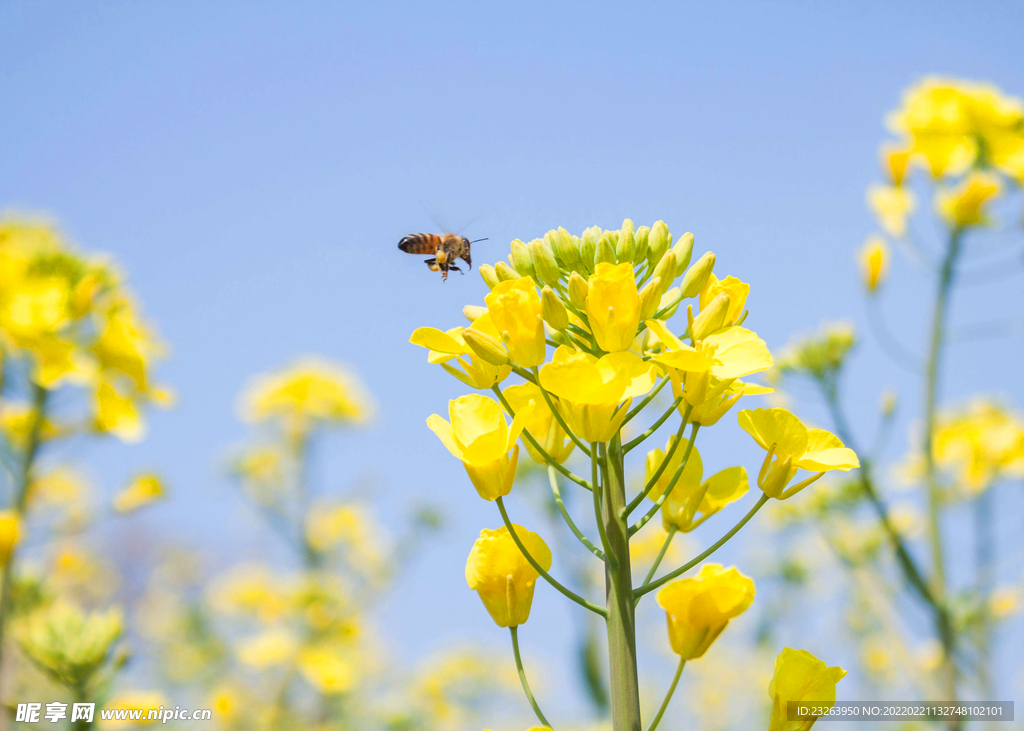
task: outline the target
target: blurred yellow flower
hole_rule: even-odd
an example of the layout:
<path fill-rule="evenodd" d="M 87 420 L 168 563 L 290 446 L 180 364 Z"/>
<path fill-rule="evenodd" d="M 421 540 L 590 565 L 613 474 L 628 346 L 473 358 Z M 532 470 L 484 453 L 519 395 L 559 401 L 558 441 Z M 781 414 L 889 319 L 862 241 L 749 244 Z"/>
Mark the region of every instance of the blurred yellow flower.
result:
<path fill-rule="evenodd" d="M 494 400 L 479 394 L 469 394 L 449 402 L 450 423 L 437 414 L 430 415 L 426 423 L 452 454 L 461 460 L 470 478 L 481 497 L 489 501 L 510 493 L 514 481 L 519 451 L 516 442 L 530 413 L 529 407 L 518 412 L 510 427 L 506 422 L 502 409 Z"/>
<path fill-rule="evenodd" d="M 215 610 L 231 616 L 252 616 L 264 622 L 274 622 L 283 617 L 290 609 L 290 588 L 286 586 L 265 567 L 258 565 L 243 565 L 234 568 L 230 573 L 213 583 L 210 593 L 210 602 Z"/>
<path fill-rule="evenodd" d="M 953 473 L 959 487 L 969 494 L 978 494 L 1003 477 L 1024 477 L 1024 419 L 996 401 L 979 399 L 962 408 L 939 413 L 933 439 L 933 448 L 937 464 Z M 912 464 L 907 467 L 912 474 L 921 471 Z"/>
<path fill-rule="evenodd" d="M 806 720 L 788 720 L 788 702 L 804 703 L 831 709 L 836 699 L 836 685 L 847 673 L 840 667 L 830 667 L 807 651 L 797 650 L 786 647 L 775 661 L 775 672 L 769 687 L 769 695 L 772 700 L 772 710 L 769 731 L 808 731 L 814 724 L 818 717 L 810 717 Z"/>
<path fill-rule="evenodd" d="M 733 567 L 726 569 L 717 564 L 705 564 L 696 576 L 672 581 L 657 593 L 657 602 L 667 613 L 669 637 L 673 652 L 688 660 L 700 658 L 723 631 L 730 620 L 742 614 L 753 602 L 755 591 L 754 582 Z"/>
<path fill-rule="evenodd" d="M 28 615 L 17 628 L 16 635 L 23 652 L 38 666 L 42 668 L 53 678 L 69 688 L 85 687 L 94 675 L 106 664 L 114 644 L 122 633 L 122 613 L 117 607 L 101 612 L 86 613 L 78 606 L 66 601 L 59 601 Z"/>
<path fill-rule="evenodd" d="M 883 165 L 889 175 L 891 183 L 895 186 L 901 186 L 908 170 L 909 164 L 914 153 L 913 149 L 909 147 L 895 145 L 888 143 L 882 146 L 881 154 Z"/>
<path fill-rule="evenodd" d="M 213 711 L 213 718 L 221 728 L 232 727 L 240 717 L 245 700 L 240 689 L 231 684 L 222 684 L 214 689 L 206 699 L 206 706 Z"/>
<path fill-rule="evenodd" d="M 1017 614 L 1021 611 L 1022 603 L 1022 590 L 1019 586 L 1004 585 L 995 588 L 989 598 L 988 610 L 994 620 L 1002 620 Z"/>
<path fill-rule="evenodd" d="M 630 352 L 611 353 L 598 358 L 565 346 L 559 346 L 550 362 L 540 369 L 540 383 L 543 388 L 560 397 L 560 405 L 565 407 L 565 418 L 569 426 L 579 438 L 589 442 L 608 442 L 614 437 L 625 418 L 632 398 L 645 394 L 654 386 L 655 376 L 652 367 Z"/>
<path fill-rule="evenodd" d="M 884 280 L 888 270 L 890 255 L 888 245 L 884 239 L 878 236 L 871 236 L 859 251 L 859 259 L 865 287 L 869 293 L 874 293 Z"/>
<path fill-rule="evenodd" d="M 537 366 L 544 362 L 546 345 L 541 300 L 531 278 L 525 277 L 501 282 L 485 297 L 491 320 L 501 340 L 508 349 L 510 358 L 521 367 L 528 368 Z"/>
<path fill-rule="evenodd" d="M 969 175 L 963 182 L 951 189 L 939 192 L 936 196 L 936 207 L 941 216 L 952 226 L 959 228 L 988 224 L 986 204 L 1001 192 L 1002 187 L 999 178 L 992 174 L 976 172 Z"/>
<path fill-rule="evenodd" d="M 739 424 L 767 453 L 758 480 L 758 486 L 770 497 L 785 499 L 795 494 L 826 472 L 834 470 L 845 471 L 858 467 L 860 463 L 856 453 L 842 444 L 838 437 L 823 429 L 808 429 L 795 415 L 784 409 L 772 408 L 740 411 L 738 415 Z M 815 476 L 786 489 L 800 468 L 816 472 Z"/>
<path fill-rule="evenodd" d="M 609 353 L 629 350 L 636 336 L 640 320 L 640 301 L 632 264 L 627 261 L 616 265 L 606 262 L 596 264 L 595 273 L 588 279 L 588 293 L 586 309 L 591 329 L 599 347 Z"/>
<path fill-rule="evenodd" d="M 885 232 L 900 239 L 906 234 L 908 217 L 915 211 L 916 203 L 913 193 L 901 187 L 882 185 L 873 185 L 868 188 L 867 196 L 868 204 L 879 224 Z"/>
<path fill-rule="evenodd" d="M 266 668 L 287 663 L 294 657 L 298 647 L 298 643 L 294 635 L 289 629 L 282 627 L 273 627 L 243 641 L 237 649 L 239 659 L 245 664 L 260 669 Z"/>
<path fill-rule="evenodd" d="M 298 655 L 298 667 L 304 678 L 320 692 L 329 695 L 342 693 L 352 690 L 356 685 L 358 678 L 356 665 L 352 658 L 347 656 L 346 649 L 329 643 L 320 643 L 302 649 Z"/>
<path fill-rule="evenodd" d="M 524 624 L 529 617 L 536 580 L 539 575 L 522 554 L 505 526 L 495 530 L 482 530 L 469 555 L 466 566 L 466 578 L 469 588 L 477 592 L 497 626 L 508 627 Z M 540 536 L 518 525 L 512 524 L 515 532 L 529 553 L 545 571 L 550 569 L 552 559 L 549 548 Z"/>
<path fill-rule="evenodd" d="M 373 406 L 361 384 L 352 373 L 341 367 L 317 358 L 307 357 L 280 371 L 259 377 L 252 382 L 242 397 L 242 413 L 248 420 L 256 422 L 280 420 L 289 434 L 302 435 L 314 424 L 363 424 L 372 416 Z"/>
<path fill-rule="evenodd" d="M 5 566 L 14 548 L 17 544 L 20 538 L 20 518 L 17 512 L 9 510 L 0 510 L 0 566 Z"/>
<path fill-rule="evenodd" d="M 159 476 L 153 473 L 143 473 L 134 477 L 131 482 L 113 498 L 113 507 L 117 512 L 124 513 L 132 512 L 161 498 L 165 493 L 163 482 Z"/>
<path fill-rule="evenodd" d="M 518 414 L 523 410 L 527 415 L 524 420 L 524 429 L 538 441 L 547 453 L 559 463 L 563 463 L 571 454 L 575 445 L 558 423 L 547 404 L 539 387 L 533 383 L 526 382 L 506 388 L 504 395 L 514 413 Z M 546 464 L 545 458 L 535 450 L 527 440 L 524 445 L 531 458 L 539 464 Z M 558 409 L 557 396 L 552 398 Z"/>

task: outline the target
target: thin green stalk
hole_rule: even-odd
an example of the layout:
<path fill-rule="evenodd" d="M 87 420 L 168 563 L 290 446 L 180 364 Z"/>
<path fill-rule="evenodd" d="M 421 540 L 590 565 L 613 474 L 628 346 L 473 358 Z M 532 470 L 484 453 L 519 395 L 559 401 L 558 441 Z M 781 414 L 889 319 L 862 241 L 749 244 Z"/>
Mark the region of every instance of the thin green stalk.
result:
<path fill-rule="evenodd" d="M 626 515 L 631 514 L 643 501 L 655 486 L 668 466 L 676 451 L 681 443 L 690 414 L 692 406 L 688 404 L 672 444 L 658 468 L 645 485 L 642 491 L 629 502 L 626 507 Z M 692 436 L 688 448 L 692 448 Z"/>
<path fill-rule="evenodd" d="M 837 385 L 835 381 L 827 382 L 822 379 L 817 379 L 827 406 L 830 412 L 836 432 L 845 444 L 861 456 L 861 466 L 857 473 L 861 488 L 872 505 L 897 557 L 897 561 L 907 580 L 923 599 L 927 603 L 937 612 L 941 613 L 945 610 L 936 601 L 922 571 L 906 546 L 902 536 L 892 523 L 888 507 L 876 489 L 872 475 L 872 461 L 860 451 L 839 402 Z"/>
<path fill-rule="evenodd" d="M 623 513 L 625 505 L 625 487 L 623 458 L 619 435 L 609 444 L 599 446 L 606 479 L 601 488 L 602 496 L 600 520 L 603 524 L 608 543 L 606 550 L 609 559 L 605 562 L 608 649 L 609 655 L 609 677 L 611 701 L 611 718 L 613 731 L 641 731 L 641 722 L 636 650 L 635 603 L 632 598 L 632 585 L 627 518 Z"/>
<path fill-rule="evenodd" d="M 687 464 L 695 442 L 696 435 L 700 427 L 699 423 L 693 423 L 686 450 L 679 465 L 662 495 L 657 499 L 645 515 L 629 528 L 629 535 L 632 536 L 651 520 L 669 497 L 682 475 Z M 646 497 L 649 490 L 642 494 Z"/>
<path fill-rule="evenodd" d="M 549 482 L 558 511 L 574 536 L 594 555 L 598 558 L 603 561 L 606 555 L 592 543 L 582 532 L 573 521 L 564 504 L 558 484 L 557 475 L 554 469 L 549 466 L 548 470 Z"/>
<path fill-rule="evenodd" d="M 769 495 L 763 494 L 757 502 L 739 522 L 706 550 L 690 561 L 657 580 L 648 582 L 634 590 L 633 595 L 636 602 L 644 595 L 656 589 L 698 565 L 716 551 L 737 533 L 761 508 L 769 499 Z"/>
<path fill-rule="evenodd" d="M 540 379 L 536 366 L 533 371 L 536 384 L 546 402 L 548 407 L 559 425 L 583 453 L 590 457 L 590 451 L 584 442 L 577 437 L 564 420 L 547 391 L 540 384 Z"/>
<path fill-rule="evenodd" d="M 541 723 L 549 728 L 553 728 L 543 714 L 529 686 L 521 658 L 518 640 L 518 626 L 510 626 L 510 632 L 513 650 L 516 666 L 523 690 L 536 716 Z"/>
<path fill-rule="evenodd" d="M 557 470 L 573 482 L 588 490 L 592 490 L 591 484 L 576 475 L 553 458 L 541 445 L 538 440 L 529 433 L 529 431 L 524 429 L 523 435 L 535 449 L 545 460 L 549 466 Z M 497 396 L 500 402 L 513 419 L 515 416 L 515 412 L 504 396 L 496 383 L 491 389 Z"/>
<path fill-rule="evenodd" d="M 628 412 L 626 417 L 623 422 L 623 426 L 628 423 L 650 403 L 670 381 L 670 378 L 666 376 L 648 394 L 635 406 Z"/>
<path fill-rule="evenodd" d="M 674 413 L 684 397 L 678 396 L 673 402 L 670 408 L 663 413 L 652 425 L 651 427 L 623 446 L 623 453 L 626 454 L 646 440 L 650 436 Z M 684 418 L 683 422 L 685 425 L 686 421 Z"/>
<path fill-rule="evenodd" d="M 663 701 L 657 713 L 648 727 L 647 731 L 655 731 L 663 716 L 673 696 L 679 681 L 686 662 L 684 658 L 681 657 L 672 681 Z"/>
<path fill-rule="evenodd" d="M 674 537 L 679 529 L 673 525 L 668 530 L 664 541 L 654 561 L 642 583 L 645 584 L 651 581 L 664 558 Z"/>
<path fill-rule="evenodd" d="M 504 506 L 502 498 L 498 497 L 495 501 L 498 507 L 504 523 L 516 546 L 527 561 L 534 569 L 543 578 L 554 588 L 568 598 L 583 607 L 602 616 L 606 616 L 606 610 L 576 594 L 552 577 L 536 560 L 530 553 L 517 534 Z"/>
<path fill-rule="evenodd" d="M 942 492 L 938 477 L 934 448 L 939 379 L 941 372 L 942 351 L 945 335 L 948 307 L 964 232 L 959 226 L 951 231 L 948 246 L 941 266 L 933 312 L 930 346 L 926 366 L 923 445 L 928 499 L 928 536 L 932 551 L 933 569 L 932 592 L 939 604 L 946 605 L 946 580 L 941 523 Z M 956 637 L 951 627 L 940 628 L 943 651 L 943 666 L 948 700 L 953 701 L 957 700 L 956 673 L 954 658 Z M 959 728 L 961 724 L 953 723 L 951 728 Z"/>
<path fill-rule="evenodd" d="M 992 617 L 989 606 L 993 585 L 995 552 L 993 527 L 995 511 L 993 503 L 994 496 L 992 487 L 988 487 L 974 499 L 976 570 L 976 588 L 979 610 L 977 634 L 979 682 L 984 699 L 994 697 L 991 662 L 992 628 Z"/>
<path fill-rule="evenodd" d="M 35 462 L 41 443 L 42 426 L 45 422 L 46 406 L 49 393 L 45 388 L 37 384 L 32 385 L 32 409 L 26 444 L 21 459 L 15 482 L 13 501 L 9 509 L 13 510 L 20 522 L 24 515 Z M 5 630 L 10 609 L 10 599 L 13 575 L 16 563 L 17 545 L 10 550 L 0 586 L 0 657 L 2 657 Z M 0 661 L 0 668 L 4 667 Z"/>

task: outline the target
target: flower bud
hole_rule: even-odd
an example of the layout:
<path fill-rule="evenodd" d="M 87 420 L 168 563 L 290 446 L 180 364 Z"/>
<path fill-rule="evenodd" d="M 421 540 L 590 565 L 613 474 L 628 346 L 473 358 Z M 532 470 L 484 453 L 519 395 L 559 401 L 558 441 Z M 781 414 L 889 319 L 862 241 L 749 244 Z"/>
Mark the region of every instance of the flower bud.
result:
<path fill-rule="evenodd" d="M 502 366 L 508 364 L 509 360 L 508 354 L 497 339 L 487 334 L 471 328 L 467 328 L 462 331 L 462 336 L 467 345 L 475 354 L 488 363 L 497 366 Z"/>
<path fill-rule="evenodd" d="M 645 260 L 649 244 L 650 227 L 642 226 L 635 232 L 636 250 L 633 257 L 633 264 L 638 264 Z"/>
<path fill-rule="evenodd" d="M 692 321 L 691 334 L 694 340 L 701 340 L 724 327 L 730 301 L 729 295 L 723 293 L 719 295 L 706 307 L 701 309 L 700 314 Z"/>
<path fill-rule="evenodd" d="M 707 282 L 715 263 L 715 256 L 713 252 L 707 252 L 695 263 L 687 270 L 681 283 L 682 294 L 683 298 L 688 298 L 697 296 L 703 289 Z M 678 260 L 677 262 L 677 272 L 678 270 Z"/>
<path fill-rule="evenodd" d="M 629 226 L 622 229 L 617 240 L 615 253 L 617 262 L 632 262 L 636 251 L 635 234 L 632 228 L 631 221 Z"/>
<path fill-rule="evenodd" d="M 554 252 L 557 259 L 565 269 L 572 269 L 580 260 L 580 254 L 579 245 L 564 227 L 560 227 L 554 233 Z"/>
<path fill-rule="evenodd" d="M 497 275 L 494 267 L 488 264 L 483 264 L 478 268 L 481 276 L 487 285 L 489 289 L 493 289 L 500 281 Z"/>
<path fill-rule="evenodd" d="M 898 402 L 898 396 L 896 391 L 890 387 L 886 387 L 883 392 L 880 403 L 880 409 L 881 413 L 884 418 L 890 418 L 895 412 Z"/>
<path fill-rule="evenodd" d="M 676 254 L 677 266 L 676 276 L 680 275 L 685 271 L 689 264 L 691 259 L 694 242 L 694 235 L 687 231 L 671 249 Z"/>
<path fill-rule="evenodd" d="M 595 269 L 597 264 L 604 262 L 615 265 L 616 261 L 614 242 L 606 235 L 599 240 L 595 256 Z"/>
<path fill-rule="evenodd" d="M 670 251 L 661 258 L 654 270 L 653 276 L 660 279 L 661 287 L 659 298 L 668 290 L 675 278 L 677 269 L 675 253 Z"/>
<path fill-rule="evenodd" d="M 481 316 L 487 313 L 487 308 L 482 306 L 474 305 L 467 305 L 463 307 L 462 313 L 471 323 L 476 321 Z"/>
<path fill-rule="evenodd" d="M 499 282 L 514 280 L 521 278 L 519 274 L 507 264 L 503 261 L 500 261 L 495 264 L 494 268 Z"/>
<path fill-rule="evenodd" d="M 580 250 L 581 262 L 589 271 L 593 271 L 595 264 L 595 257 L 598 242 L 602 233 L 600 227 L 594 226 L 585 230 L 581 239 Z"/>
<path fill-rule="evenodd" d="M 658 309 L 661 299 L 661 285 L 662 281 L 660 277 L 655 276 L 640 290 L 640 310 L 641 314 L 640 319 L 643 321 L 651 318 Z"/>
<path fill-rule="evenodd" d="M 653 226 L 649 235 L 647 257 L 650 263 L 656 265 L 668 250 L 672 242 L 672 237 L 667 226 L 664 222 L 659 220 Z"/>
<path fill-rule="evenodd" d="M 563 330 L 567 327 L 569 323 L 567 310 L 554 291 L 549 287 L 544 287 L 541 292 L 542 314 L 544 321 L 555 330 Z"/>
<path fill-rule="evenodd" d="M 589 289 L 588 281 L 579 274 L 574 271 L 570 276 L 568 282 L 568 291 L 570 302 L 578 309 L 582 311 L 585 310 Z"/>
<path fill-rule="evenodd" d="M 509 261 L 513 269 L 524 276 L 534 276 L 534 266 L 527 245 L 519 239 L 511 241 Z"/>
<path fill-rule="evenodd" d="M 546 284 L 554 284 L 558 282 L 560 273 L 558 265 L 552 252 L 546 242 L 539 239 L 535 239 L 529 243 L 529 250 L 533 263 L 536 277 L 542 282 Z"/>

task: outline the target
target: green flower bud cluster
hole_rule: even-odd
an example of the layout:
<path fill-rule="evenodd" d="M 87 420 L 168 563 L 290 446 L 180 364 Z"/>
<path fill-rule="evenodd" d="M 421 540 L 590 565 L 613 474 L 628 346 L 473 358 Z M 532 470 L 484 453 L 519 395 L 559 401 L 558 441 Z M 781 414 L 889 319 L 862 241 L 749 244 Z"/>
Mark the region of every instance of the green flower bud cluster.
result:
<path fill-rule="evenodd" d="M 584 282 L 595 270 L 597 264 L 603 262 L 614 264 L 628 262 L 633 265 L 642 283 L 659 279 L 647 292 L 646 303 L 657 303 L 675 279 L 686 271 L 692 255 L 694 236 L 686 232 L 673 246 L 673 238 L 665 222 L 658 221 L 652 226 L 635 227 L 631 219 L 625 219 L 620 230 L 605 230 L 596 226 L 588 228 L 579 237 L 561 227 L 548 231 L 544 236 L 528 242 L 517 239 L 511 243 L 508 261 L 479 267 L 480 273 L 491 290 L 500 282 L 521 277 L 531 277 L 539 287 L 551 287 L 559 290 L 569 284 L 570 299 L 577 308 L 582 308 L 586 297 L 578 282 L 572 284 L 574 276 Z M 690 289 L 699 292 L 714 264 L 713 255 L 710 262 L 703 260 L 700 272 L 695 273 Z"/>
<path fill-rule="evenodd" d="M 822 377 L 840 368 L 849 352 L 856 345 L 856 335 L 852 324 L 845 322 L 825 323 L 818 332 L 801 338 L 785 347 L 777 360 L 776 369 L 781 374 L 800 373 L 814 377 Z"/>

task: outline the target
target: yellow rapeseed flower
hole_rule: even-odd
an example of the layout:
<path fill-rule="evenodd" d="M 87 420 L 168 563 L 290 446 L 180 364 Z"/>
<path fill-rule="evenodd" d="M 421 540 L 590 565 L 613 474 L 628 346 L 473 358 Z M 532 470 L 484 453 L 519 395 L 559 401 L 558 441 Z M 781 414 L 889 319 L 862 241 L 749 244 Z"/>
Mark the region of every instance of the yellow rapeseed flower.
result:
<path fill-rule="evenodd" d="M 754 581 L 741 574 L 734 566 L 727 569 L 717 564 L 705 564 L 696 576 L 672 581 L 657 593 L 657 603 L 666 611 L 669 637 L 673 652 L 688 660 L 700 658 L 723 631 L 730 620 L 742 614 L 753 602 L 755 591 Z"/>
<path fill-rule="evenodd" d="M 599 347 L 606 352 L 616 352 L 629 350 L 636 336 L 640 320 L 640 301 L 632 264 L 627 261 L 616 265 L 606 262 L 596 264 L 595 273 L 588 279 L 587 314 L 592 331 Z"/>
<path fill-rule="evenodd" d="M 282 627 L 273 627 L 243 641 L 238 648 L 238 656 L 241 662 L 255 668 L 262 669 L 287 663 L 294 657 L 298 648 L 298 643 L 294 635 L 289 629 Z"/>
<path fill-rule="evenodd" d="M 568 425 L 578 437 L 589 442 L 608 442 L 614 437 L 625 418 L 632 398 L 645 394 L 654 386 L 655 376 L 652 367 L 637 356 L 629 352 L 610 353 L 599 358 L 561 345 L 556 351 L 551 361 L 540 369 L 540 383 L 544 389 L 559 396 Z"/>
<path fill-rule="evenodd" d="M 470 589 L 477 591 L 486 608 L 497 625 L 503 627 L 517 626 L 526 622 L 529 616 L 536 581 L 539 575 L 518 549 L 505 526 L 495 530 L 482 530 L 469 555 L 466 567 L 466 579 Z M 545 571 L 550 569 L 552 558 L 549 548 L 539 535 L 514 524 L 513 528 L 527 550 Z"/>
<path fill-rule="evenodd" d="M 691 451 L 679 479 L 661 509 L 663 522 L 666 531 L 673 527 L 685 533 L 691 531 L 724 507 L 745 495 L 749 488 L 748 478 L 744 467 L 733 467 L 722 470 L 705 480 L 703 476 L 703 462 L 695 446 Z M 680 444 L 676 449 L 668 465 L 649 494 L 649 499 L 656 500 L 663 494 L 679 466 L 686 451 L 686 444 Z M 677 438 L 671 435 L 664 450 L 657 448 L 647 453 L 645 482 L 650 480 L 661 465 Z"/>
<path fill-rule="evenodd" d="M 429 349 L 428 362 L 439 364 L 449 373 L 470 387 L 481 389 L 488 389 L 504 380 L 511 372 L 511 365 L 494 365 L 476 354 L 464 339 L 463 334 L 468 328 L 454 328 L 445 332 L 432 327 L 421 327 L 414 331 L 410 339 L 411 343 Z M 471 328 L 475 331 L 499 340 L 500 336 L 491 319 L 490 314 L 486 312 L 473 320 Z M 460 370 L 452 364 L 453 359 L 464 370 Z"/>
<path fill-rule="evenodd" d="M 998 177 L 992 174 L 976 172 L 968 176 L 962 183 L 951 189 L 936 194 L 936 207 L 941 216 L 953 227 L 962 228 L 987 224 L 988 220 L 985 204 L 1001 192 L 1002 186 Z"/>
<path fill-rule="evenodd" d="M 452 454 L 461 460 L 470 478 L 481 497 L 490 501 L 510 493 L 515 476 L 519 450 L 516 442 L 531 411 L 528 407 L 518 411 L 510 427 L 506 422 L 502 409 L 494 400 L 480 394 L 469 394 L 449 402 L 450 423 L 437 414 L 430 415 L 426 423 Z"/>
<path fill-rule="evenodd" d="M 138 475 L 122 490 L 114 497 L 113 506 L 116 511 L 122 513 L 132 512 L 161 498 L 165 493 L 163 482 L 158 475 L 151 473 L 144 473 Z"/>
<path fill-rule="evenodd" d="M 532 279 L 526 277 L 500 282 L 485 298 L 491 321 L 508 350 L 510 358 L 518 365 L 525 368 L 537 366 L 544 362 L 546 345 L 541 300 Z"/>
<path fill-rule="evenodd" d="M 868 203 L 878 222 L 884 231 L 894 237 L 901 238 L 906 234 L 908 217 L 915 211 L 916 202 L 912 192 L 904 188 L 884 185 L 874 185 L 869 187 L 867 194 Z"/>
<path fill-rule="evenodd" d="M 575 445 L 558 423 L 547 404 L 539 387 L 532 383 L 527 382 L 507 388 L 503 394 L 515 413 L 528 409 L 524 424 L 525 430 L 538 441 L 547 453 L 559 463 L 563 463 L 571 454 Z M 532 459 L 539 464 L 546 464 L 546 459 L 534 449 L 527 440 L 524 445 Z M 551 396 L 552 400 L 556 402 L 557 409 L 557 397 Z"/>
<path fill-rule="evenodd" d="M 709 400 L 718 399 L 738 378 L 771 368 L 773 361 L 765 343 L 754 332 L 738 326 L 729 327 L 714 333 L 698 343 L 696 348 L 684 343 L 668 329 L 667 325 L 659 320 L 649 320 L 645 323 L 660 342 L 661 350 L 651 353 L 652 360 L 667 368 L 677 396 L 682 395 L 690 405 L 699 406 Z"/>
<path fill-rule="evenodd" d="M 797 702 L 831 709 L 836 699 L 836 685 L 847 673 L 842 667 L 830 667 L 807 651 L 791 649 L 787 647 L 778 656 L 775 663 L 775 672 L 769 686 L 769 695 L 772 700 L 772 710 L 769 731 L 808 731 L 814 724 L 818 717 L 810 717 L 799 720 L 788 720 L 788 702 Z"/>
<path fill-rule="evenodd" d="M 779 408 L 743 410 L 738 415 L 739 424 L 767 453 L 758 477 L 758 485 L 770 498 L 785 499 L 795 494 L 825 473 L 833 470 L 846 471 L 861 466 L 856 453 L 844 446 L 839 438 L 824 429 L 808 429 L 792 412 Z M 799 469 L 815 472 L 814 476 L 787 489 Z"/>
<path fill-rule="evenodd" d="M 717 297 L 722 294 L 728 295 L 729 303 L 724 321 L 721 327 L 728 327 L 737 323 L 743 314 L 750 289 L 750 285 L 731 275 L 720 281 L 712 272 L 699 296 L 699 304 L 702 312 Z"/>
<path fill-rule="evenodd" d="M 352 690 L 359 678 L 357 667 L 349 648 L 340 647 L 333 643 L 318 643 L 300 650 L 297 660 L 299 669 L 305 679 L 319 691 L 329 695 L 342 693 Z"/>
<path fill-rule="evenodd" d="M 859 259 L 865 287 L 869 293 L 874 293 L 884 280 L 888 270 L 890 255 L 888 245 L 884 239 L 878 236 L 871 236 L 859 251 Z"/>

